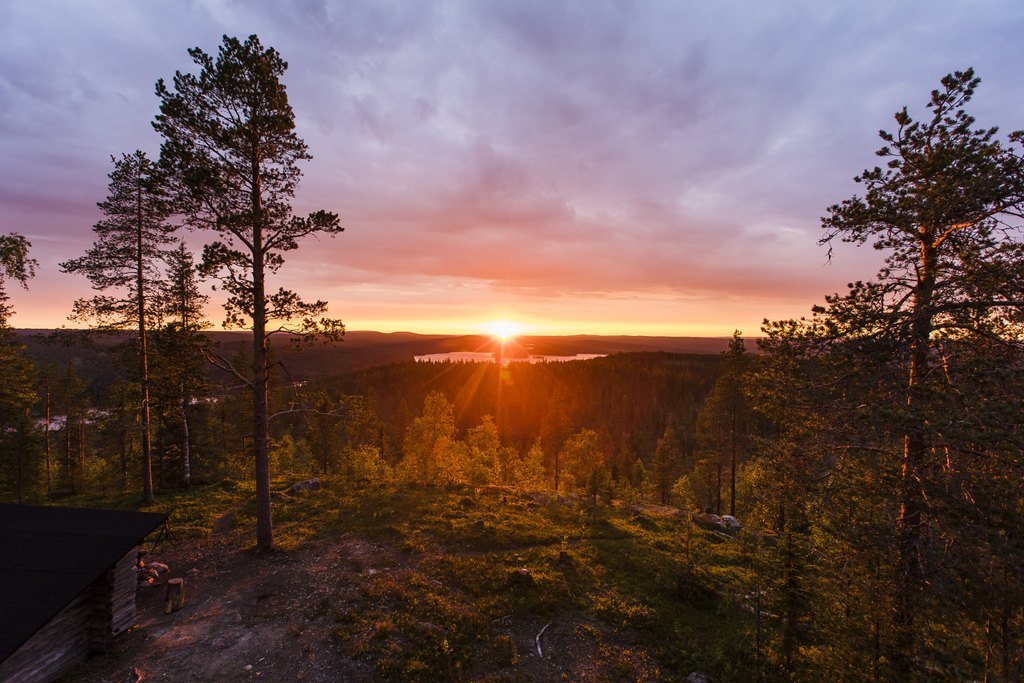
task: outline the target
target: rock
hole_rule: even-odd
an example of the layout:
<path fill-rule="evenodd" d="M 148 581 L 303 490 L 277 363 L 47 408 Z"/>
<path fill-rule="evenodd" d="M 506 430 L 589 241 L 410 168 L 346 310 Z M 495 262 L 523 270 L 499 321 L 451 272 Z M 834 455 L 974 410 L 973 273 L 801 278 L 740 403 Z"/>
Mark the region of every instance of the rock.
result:
<path fill-rule="evenodd" d="M 710 678 L 705 674 L 701 672 L 695 671 L 689 674 L 685 680 L 686 683 L 711 683 Z"/>
<path fill-rule="evenodd" d="M 297 482 L 290 487 L 293 493 L 303 493 L 314 490 L 320 489 L 322 485 L 320 478 L 313 478 L 308 480 Z"/>
<path fill-rule="evenodd" d="M 734 516 L 728 515 L 723 515 L 721 518 L 722 522 L 727 530 L 738 530 L 742 528 L 741 524 Z"/>
<path fill-rule="evenodd" d="M 705 527 L 723 530 L 727 528 L 722 517 L 711 513 L 700 513 L 695 516 L 694 521 L 698 524 Z"/>

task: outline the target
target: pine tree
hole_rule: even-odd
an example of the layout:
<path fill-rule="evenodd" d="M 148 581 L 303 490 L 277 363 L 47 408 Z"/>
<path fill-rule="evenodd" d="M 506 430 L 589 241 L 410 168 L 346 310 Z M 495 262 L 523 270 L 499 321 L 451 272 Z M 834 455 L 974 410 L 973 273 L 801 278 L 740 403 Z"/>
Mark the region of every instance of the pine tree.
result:
<path fill-rule="evenodd" d="M 652 462 L 652 473 L 653 481 L 659 500 L 663 505 L 668 503 L 669 497 L 672 487 L 676 480 L 681 463 L 682 457 L 675 428 L 669 424 L 658 442 Z"/>
<path fill-rule="evenodd" d="M 217 276 L 228 297 L 225 307 L 227 326 L 250 328 L 253 332 L 253 356 L 251 374 L 247 377 L 235 368 L 227 368 L 252 388 L 257 512 L 257 547 L 264 552 L 273 546 L 270 489 L 268 386 L 268 353 L 270 336 L 279 330 L 303 336 L 325 333 L 339 338 L 344 329 L 339 321 L 325 318 L 327 302 L 305 303 L 296 293 L 283 289 L 269 291 L 267 279 L 284 264 L 284 253 L 297 248 L 301 237 L 320 234 L 333 235 L 342 231 L 337 215 L 322 210 L 301 218 L 292 214 L 291 201 L 301 174 L 298 163 L 311 158 L 304 143 L 295 133 L 294 115 L 281 79 L 288 65 L 274 48 L 265 48 L 254 34 L 243 42 L 225 35 L 216 59 L 199 48 L 188 50 L 200 74 L 176 72 L 170 89 L 162 79 L 156 85 L 161 110 L 152 125 L 164 137 L 160 157 L 173 179 L 177 199 L 190 227 L 212 230 L 219 238 L 204 247 L 202 266 L 204 273 Z M 276 330 L 269 326 L 271 320 L 282 323 Z M 287 327 L 294 320 L 300 321 L 297 326 Z"/>
<path fill-rule="evenodd" d="M 792 357 L 791 377 L 819 376 L 803 383 L 826 391 L 817 411 L 831 410 L 821 432 L 830 443 L 822 452 L 838 483 L 853 476 L 877 480 L 889 506 L 867 506 L 856 491 L 856 524 L 871 515 L 888 515 L 888 524 L 871 521 L 878 529 L 895 528 L 893 536 L 873 539 L 881 557 L 893 556 L 890 639 L 886 654 L 894 680 L 919 677 L 929 653 L 961 645 L 951 639 L 939 647 L 933 630 L 925 637 L 929 618 L 957 618 L 961 624 L 975 617 L 966 609 L 955 616 L 948 611 L 966 584 L 949 570 L 959 565 L 967 577 L 980 580 L 978 571 L 959 559 L 958 543 L 986 529 L 981 510 L 1010 522 L 1018 496 L 1009 484 L 1023 473 L 1021 435 L 1016 427 L 1022 382 L 1021 313 L 1024 309 L 1024 246 L 1018 241 L 1024 208 L 1024 164 L 1018 144 L 1024 133 L 1013 133 L 1005 144 L 997 138 L 997 128 L 977 128 L 965 109 L 979 82 L 971 69 L 946 76 L 929 101 L 930 117 L 915 121 L 904 108 L 895 115 L 896 132 L 880 132 L 884 144 L 877 154 L 888 161 L 857 176 L 866 193 L 830 207 L 823 221 L 825 244 L 837 239 L 858 244 L 870 242 L 887 257 L 875 281 L 851 283 L 848 293 L 829 295 L 811 319 L 767 324 L 765 349 L 770 355 Z M 1011 543 L 986 543 L 987 550 L 1006 558 Z"/>
<path fill-rule="evenodd" d="M 749 364 L 742 334 L 737 330 L 730 341 L 728 348 L 723 354 L 722 373 L 715 384 L 698 419 L 697 436 L 699 451 L 703 456 L 697 467 L 704 474 L 704 478 L 710 485 L 713 471 L 714 504 L 717 514 L 722 514 L 722 492 L 726 485 L 724 481 L 726 464 L 728 468 L 729 514 L 736 516 L 736 485 L 738 466 L 746 456 L 750 431 L 751 413 L 745 394 L 744 383 Z"/>
<path fill-rule="evenodd" d="M 34 365 L 22 352 L 22 347 L 9 323 L 13 312 L 5 286 L 7 281 L 13 280 L 25 287 L 28 279 L 34 276 L 37 262 L 27 255 L 31 245 L 23 236 L 13 233 L 0 236 L 0 468 L 0 493 L 13 493 L 14 498 L 21 502 L 35 490 L 39 478 L 37 434 L 31 419 L 31 409 L 36 399 L 34 388 Z"/>
<path fill-rule="evenodd" d="M 84 274 L 101 294 L 75 302 L 72 318 L 91 321 L 99 329 L 113 330 L 134 329 L 136 333 L 141 422 L 143 499 L 146 504 L 153 502 L 151 427 L 150 423 L 149 336 L 160 311 L 152 303 L 159 278 L 158 268 L 166 246 L 172 242 L 173 227 L 167 223 L 171 210 L 165 185 L 156 165 L 140 150 L 119 159 L 112 157 L 115 169 L 109 174 L 108 199 L 98 204 L 105 217 L 92 228 L 97 239 L 84 256 L 61 263 L 63 272 Z"/>
<path fill-rule="evenodd" d="M 206 359 L 211 352 L 211 343 L 200 331 L 208 326 L 203 311 L 209 297 L 200 291 L 198 273 L 191 253 L 183 241 L 166 255 L 167 271 L 159 296 L 159 304 L 167 322 L 154 334 L 155 364 L 153 375 L 166 402 L 175 404 L 180 424 L 181 478 L 185 488 L 191 485 L 191 455 L 189 415 L 189 406 L 192 400 L 207 392 L 209 388 L 205 371 Z"/>

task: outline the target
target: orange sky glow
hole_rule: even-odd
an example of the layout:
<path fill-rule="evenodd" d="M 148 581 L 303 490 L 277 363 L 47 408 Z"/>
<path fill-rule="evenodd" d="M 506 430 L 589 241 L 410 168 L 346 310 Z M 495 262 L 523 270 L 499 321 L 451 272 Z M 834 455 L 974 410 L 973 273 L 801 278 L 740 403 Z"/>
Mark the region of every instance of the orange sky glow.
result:
<path fill-rule="evenodd" d="M 490 335 L 495 320 L 514 321 L 526 335 L 587 334 L 693 336 L 759 335 L 762 320 L 799 317 L 850 281 L 872 278 L 880 256 L 868 246 L 838 245 L 831 261 L 817 242 L 826 208 L 859 192 L 852 176 L 877 163 L 878 129 L 893 129 L 893 114 L 905 105 L 916 115 L 943 74 L 972 65 L 983 81 L 971 106 L 980 126 L 1023 129 L 1024 94 L 1019 73 L 1024 4 L 1000 0 L 982 10 L 953 2 L 930 3 L 927 24 L 914 3 L 810 2 L 771 5 L 669 2 L 618 3 L 420 2 L 237 3 L 201 0 L 182 5 L 114 0 L 101 6 L 41 1 L 0 8 L 0 232 L 25 234 L 41 267 L 28 292 L 8 285 L 17 328 L 66 327 L 74 299 L 93 295 L 85 278 L 60 274 L 58 264 L 87 250 L 106 190 L 111 156 L 140 149 L 155 159 L 161 142 L 150 125 L 157 108 L 153 83 L 193 67 L 187 47 L 215 52 L 223 36 L 256 34 L 290 63 L 283 82 L 313 160 L 306 163 L 293 205 L 297 214 L 323 209 L 338 213 L 346 231 L 334 239 L 306 240 L 269 282 L 330 303 L 329 313 L 354 330 Z M 222 301 L 214 291 L 207 317 L 219 329 Z M 198 253 L 207 235 L 184 231 L 189 247 Z"/>

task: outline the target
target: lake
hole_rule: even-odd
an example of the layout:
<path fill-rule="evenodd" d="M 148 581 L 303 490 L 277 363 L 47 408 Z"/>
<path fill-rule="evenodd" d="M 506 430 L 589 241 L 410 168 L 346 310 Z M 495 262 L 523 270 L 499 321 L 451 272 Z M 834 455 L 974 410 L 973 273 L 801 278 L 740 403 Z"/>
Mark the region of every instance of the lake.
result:
<path fill-rule="evenodd" d="M 490 352 L 450 352 L 413 356 L 417 362 L 441 363 L 446 362 L 475 362 L 490 363 L 495 362 L 494 354 Z M 505 365 L 514 362 L 535 363 L 578 361 L 604 357 L 608 354 L 578 354 L 569 356 L 549 355 L 531 355 L 526 357 L 506 358 L 502 360 Z"/>

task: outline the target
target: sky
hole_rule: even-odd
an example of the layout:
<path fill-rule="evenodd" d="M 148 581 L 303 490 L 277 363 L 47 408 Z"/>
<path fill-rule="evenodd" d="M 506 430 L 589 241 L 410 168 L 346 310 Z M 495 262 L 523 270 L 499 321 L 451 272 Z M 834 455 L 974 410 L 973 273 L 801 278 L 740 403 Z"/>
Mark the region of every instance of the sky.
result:
<path fill-rule="evenodd" d="M 826 208 L 859 192 L 853 176 L 877 163 L 878 129 L 893 129 L 892 114 L 905 105 L 919 117 L 943 74 L 973 66 L 983 81 L 969 109 L 981 124 L 1024 129 L 1024 3 L 1005 1 L 738 1 L 641 0 L 313 1 L 73 2 L 0 0 L 0 231 L 27 235 L 41 268 L 27 291 L 10 288 L 17 328 L 66 326 L 74 299 L 93 295 L 87 279 L 60 273 L 58 263 L 82 255 L 92 240 L 114 155 L 141 149 L 156 158 L 161 141 L 150 125 L 158 106 L 153 84 L 194 67 L 186 49 L 197 46 L 214 55 L 224 34 L 242 37 L 255 33 L 290 63 L 284 80 L 300 134 L 312 153 L 293 205 L 298 214 L 323 208 L 338 213 L 346 230 L 336 238 L 303 242 L 272 282 L 330 302 L 330 312 L 353 330 L 475 333 L 504 318 L 535 334 L 621 334 L 711 336 L 758 333 L 762 320 L 798 317 L 851 280 L 872 278 L 881 257 L 869 247 L 839 246 L 830 261 L 818 241 Z M 186 233 L 196 249 L 208 236 Z M 223 318 L 213 298 L 211 321 Z"/>

